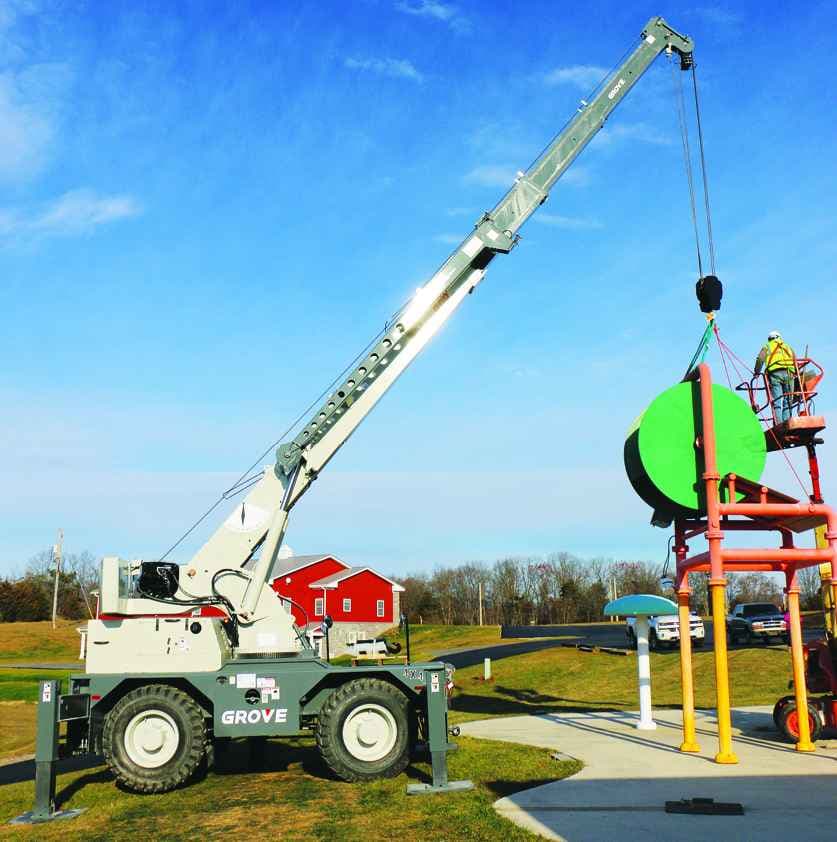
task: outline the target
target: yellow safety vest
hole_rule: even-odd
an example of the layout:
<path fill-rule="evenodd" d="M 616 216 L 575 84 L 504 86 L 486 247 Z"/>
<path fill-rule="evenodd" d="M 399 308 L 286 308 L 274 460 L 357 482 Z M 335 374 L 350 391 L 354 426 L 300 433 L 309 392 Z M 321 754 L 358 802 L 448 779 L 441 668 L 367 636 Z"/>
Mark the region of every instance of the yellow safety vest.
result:
<path fill-rule="evenodd" d="M 795 357 L 792 348 L 780 339 L 769 340 L 764 347 L 765 351 L 765 368 L 768 372 L 779 369 L 794 369 L 794 361 Z"/>

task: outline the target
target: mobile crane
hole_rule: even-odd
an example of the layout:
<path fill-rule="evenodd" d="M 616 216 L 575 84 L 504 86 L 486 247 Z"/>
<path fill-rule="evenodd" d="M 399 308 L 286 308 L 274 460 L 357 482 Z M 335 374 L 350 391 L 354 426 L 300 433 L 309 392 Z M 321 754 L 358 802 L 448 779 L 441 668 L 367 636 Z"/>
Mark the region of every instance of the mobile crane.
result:
<path fill-rule="evenodd" d="M 400 774 L 420 745 L 429 750 L 434 781 L 424 789 L 444 790 L 465 782 L 447 782 L 446 752 L 456 747 L 449 741 L 446 692 L 452 672 L 439 662 L 352 668 L 332 665 L 317 656 L 287 606 L 267 584 L 293 507 L 393 383 L 481 281 L 493 257 L 511 252 L 518 241 L 518 230 L 547 198 L 549 191 L 661 52 L 678 59 L 682 70 L 692 68 L 693 42 L 656 16 L 647 23 L 636 45 L 526 172 L 520 172 L 506 195 L 477 221 L 473 230 L 399 313 L 296 435 L 277 449 L 275 464 L 255 475 L 244 499 L 188 563 L 103 559 L 98 616 L 86 625 L 86 672 L 70 678 L 70 692 L 61 696 L 55 683 L 45 682 L 40 689 L 35 816 L 52 816 L 59 722 L 67 721 L 66 753 L 101 752 L 119 783 L 134 791 L 163 793 L 187 781 L 210 762 L 214 742 L 222 738 L 282 736 L 312 730 L 326 763 L 343 780 L 360 780 Z"/>

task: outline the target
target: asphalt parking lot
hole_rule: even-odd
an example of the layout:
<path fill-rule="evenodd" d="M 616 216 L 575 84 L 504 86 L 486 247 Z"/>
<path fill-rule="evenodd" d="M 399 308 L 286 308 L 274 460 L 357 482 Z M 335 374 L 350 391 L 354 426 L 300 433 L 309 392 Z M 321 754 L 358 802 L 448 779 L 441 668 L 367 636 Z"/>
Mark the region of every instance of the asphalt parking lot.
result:
<path fill-rule="evenodd" d="M 625 622 L 613 623 L 537 626 L 503 626 L 501 630 L 501 642 L 488 646 L 434 653 L 434 658 L 442 658 L 459 669 L 481 663 L 486 656 L 495 660 L 563 645 L 584 645 L 629 650 L 625 631 Z M 785 648 L 785 644 L 780 640 L 769 643 L 758 642 L 729 644 L 728 649 L 739 649 L 764 647 Z M 803 640 L 807 642 L 822 638 L 824 634 L 823 626 L 807 625 L 803 627 Z M 706 635 L 703 648 L 710 649 L 714 644 L 712 621 L 704 621 Z M 660 652 L 677 656 L 680 647 L 661 647 Z"/>

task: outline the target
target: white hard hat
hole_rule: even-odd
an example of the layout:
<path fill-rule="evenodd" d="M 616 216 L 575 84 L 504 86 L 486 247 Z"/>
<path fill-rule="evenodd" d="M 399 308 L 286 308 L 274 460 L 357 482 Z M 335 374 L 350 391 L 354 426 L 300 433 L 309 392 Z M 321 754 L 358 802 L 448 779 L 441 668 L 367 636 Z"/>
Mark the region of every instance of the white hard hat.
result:
<path fill-rule="evenodd" d="M 781 333 L 777 330 L 773 330 L 769 332 L 768 336 L 768 340 L 778 339 L 781 338 Z"/>

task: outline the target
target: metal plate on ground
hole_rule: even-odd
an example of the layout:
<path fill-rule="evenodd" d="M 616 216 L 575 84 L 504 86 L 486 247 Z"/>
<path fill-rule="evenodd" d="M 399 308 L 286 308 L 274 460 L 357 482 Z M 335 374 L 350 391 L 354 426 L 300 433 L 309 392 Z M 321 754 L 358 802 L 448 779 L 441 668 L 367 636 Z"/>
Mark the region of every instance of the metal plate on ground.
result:
<path fill-rule="evenodd" d="M 744 810 L 742 804 L 733 802 L 716 802 L 711 798 L 694 798 L 677 801 L 666 801 L 664 810 L 668 813 L 714 815 L 744 815 Z"/>

